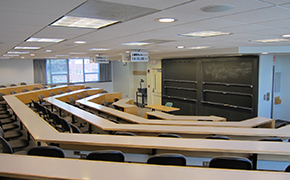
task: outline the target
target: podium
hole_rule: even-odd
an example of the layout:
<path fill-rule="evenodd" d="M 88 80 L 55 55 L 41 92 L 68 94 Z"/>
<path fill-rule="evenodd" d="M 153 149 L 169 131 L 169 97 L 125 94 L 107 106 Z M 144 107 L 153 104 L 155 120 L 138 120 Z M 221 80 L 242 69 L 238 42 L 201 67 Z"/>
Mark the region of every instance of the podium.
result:
<path fill-rule="evenodd" d="M 141 100 L 141 105 L 140 106 L 143 107 L 146 105 L 144 101 L 145 97 L 147 97 L 147 88 L 138 88 L 138 91 L 136 93 L 136 105 L 139 106 L 139 105 L 138 100 L 139 97 L 141 97 L 142 101 Z"/>

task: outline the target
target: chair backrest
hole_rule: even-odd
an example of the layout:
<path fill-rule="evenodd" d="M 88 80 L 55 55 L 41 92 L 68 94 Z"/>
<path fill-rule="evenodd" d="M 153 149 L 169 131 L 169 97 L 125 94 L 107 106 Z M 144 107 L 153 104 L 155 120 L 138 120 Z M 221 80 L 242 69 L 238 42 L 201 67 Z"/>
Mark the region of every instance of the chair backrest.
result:
<path fill-rule="evenodd" d="M 81 95 L 77 95 L 78 99 L 82 99 L 83 97 Z"/>
<path fill-rule="evenodd" d="M 284 141 L 280 138 L 276 138 L 275 137 L 271 138 L 266 138 L 258 140 L 260 141 L 271 141 L 278 142 L 282 142 Z"/>
<path fill-rule="evenodd" d="M 51 97 L 56 95 L 52 92 L 49 93 L 49 94 Z"/>
<path fill-rule="evenodd" d="M 115 135 L 130 136 L 136 136 L 136 134 L 128 132 L 115 132 Z"/>
<path fill-rule="evenodd" d="M 186 160 L 185 156 L 184 156 L 180 154 L 158 154 L 153 156 L 152 156 L 147 160 L 147 164 L 151 164 L 166 165 L 173 165 L 182 166 L 186 166 Z"/>
<path fill-rule="evenodd" d="M 18 86 L 16 84 L 10 84 L 10 87 Z"/>
<path fill-rule="evenodd" d="M 4 138 L 0 136 L 0 153 L 6 153 L 13 154 L 13 150 L 9 144 Z M 1 129 L 3 130 L 2 127 Z"/>
<path fill-rule="evenodd" d="M 227 156 L 223 157 L 216 157 L 210 160 L 209 167 L 217 168 L 221 168 L 238 169 L 249 170 L 253 169 L 253 167 L 252 163 L 249 159 L 242 157 L 237 157 Z"/>
<path fill-rule="evenodd" d="M 114 102 L 120 101 L 119 100 L 119 98 L 114 98 Z"/>
<path fill-rule="evenodd" d="M 288 165 L 285 170 L 285 172 L 290 172 L 290 165 Z"/>
<path fill-rule="evenodd" d="M 16 94 L 16 92 L 14 91 L 10 91 L 11 94 Z"/>
<path fill-rule="evenodd" d="M 59 90 L 58 93 L 59 94 L 63 94 L 63 91 Z"/>
<path fill-rule="evenodd" d="M 102 93 L 108 93 L 108 91 L 107 90 L 103 90 L 103 91 L 100 92 Z"/>
<path fill-rule="evenodd" d="M 89 86 L 85 86 L 85 89 L 91 89 L 93 88 Z"/>
<path fill-rule="evenodd" d="M 103 150 L 101 151 L 94 151 L 88 154 L 87 157 L 88 160 L 95 160 L 108 161 L 123 162 L 125 161 L 125 157 L 123 153 L 121 151 L 115 150 Z"/>
<path fill-rule="evenodd" d="M 22 92 L 28 92 L 30 90 L 27 89 L 23 89 Z"/>
<path fill-rule="evenodd" d="M 107 101 L 103 100 L 102 103 L 102 105 L 109 107 L 109 103 Z"/>
<path fill-rule="evenodd" d="M 72 92 L 72 90 L 71 89 L 67 89 L 66 92 Z"/>
<path fill-rule="evenodd" d="M 56 114 L 51 112 L 50 117 L 51 115 L 51 118 L 53 121 L 55 125 L 61 125 L 60 120 L 59 121 L 60 117 Z"/>
<path fill-rule="evenodd" d="M 4 96 L 6 95 L 4 93 L 0 93 L 0 101 L 4 101 L 3 95 Z"/>
<path fill-rule="evenodd" d="M 89 97 L 90 95 L 86 92 L 84 93 L 85 97 Z"/>
<path fill-rule="evenodd" d="M 81 132 L 78 127 L 72 124 L 70 124 L 72 134 L 73 133 L 81 133 Z"/>
<path fill-rule="evenodd" d="M 172 107 L 173 105 L 173 103 L 171 102 L 166 102 L 165 106 Z"/>
<path fill-rule="evenodd" d="M 34 87 L 33 90 L 40 90 L 40 88 L 38 87 Z"/>
<path fill-rule="evenodd" d="M 74 98 L 73 97 L 69 97 L 70 102 L 71 104 L 75 104 L 76 103 Z"/>
<path fill-rule="evenodd" d="M 226 140 L 230 140 L 230 138 L 226 136 L 208 136 L 204 138 L 207 139 L 215 139 Z"/>
<path fill-rule="evenodd" d="M 56 157 L 63 158 L 65 157 L 64 152 L 60 148 L 53 146 L 36 146 L 38 147 L 34 147 L 28 150 L 27 155 L 43 156 L 52 157 Z"/>
<path fill-rule="evenodd" d="M 170 133 L 161 133 L 156 136 L 158 137 L 169 137 L 176 138 L 180 138 L 182 137 L 176 134 Z"/>
<path fill-rule="evenodd" d="M 60 123 L 62 128 L 62 132 L 71 132 L 71 127 L 69 123 L 64 119 L 63 118 L 59 118 Z"/>
<path fill-rule="evenodd" d="M 38 94 L 39 101 L 41 105 L 44 101 L 43 99 L 44 97 L 44 96 L 40 94 L 39 96 Z"/>
<path fill-rule="evenodd" d="M 6 88 L 8 86 L 4 85 L 0 85 L 0 88 Z"/>
<path fill-rule="evenodd" d="M 21 82 L 20 85 L 27 85 L 27 83 L 25 82 Z"/>

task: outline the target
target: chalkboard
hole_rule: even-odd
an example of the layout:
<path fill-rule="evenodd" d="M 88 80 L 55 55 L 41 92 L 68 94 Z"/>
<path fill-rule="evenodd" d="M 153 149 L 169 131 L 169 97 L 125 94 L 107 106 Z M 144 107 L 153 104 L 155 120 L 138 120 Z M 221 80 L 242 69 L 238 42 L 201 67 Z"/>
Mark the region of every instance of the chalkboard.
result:
<path fill-rule="evenodd" d="M 218 60 L 214 59 L 214 61 L 207 61 L 209 60 L 202 61 L 203 69 L 203 81 L 206 82 L 213 82 L 243 84 L 247 84 L 251 85 L 252 83 L 252 76 L 253 68 L 252 61 L 230 60 Z"/>

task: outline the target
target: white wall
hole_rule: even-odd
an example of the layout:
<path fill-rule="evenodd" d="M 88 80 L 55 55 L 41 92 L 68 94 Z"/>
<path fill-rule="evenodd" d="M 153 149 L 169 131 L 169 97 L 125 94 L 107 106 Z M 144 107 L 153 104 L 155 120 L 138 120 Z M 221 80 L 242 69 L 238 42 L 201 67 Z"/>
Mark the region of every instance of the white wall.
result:
<path fill-rule="evenodd" d="M 282 56 L 276 56 L 276 61 L 274 62 L 275 68 L 275 72 L 280 72 L 281 74 L 281 81 L 280 92 L 276 93 L 274 93 L 274 97 L 280 96 L 280 98 L 282 101 L 282 103 L 277 105 L 274 104 L 273 107 L 273 118 L 276 119 L 290 120 L 290 113 L 289 109 L 290 105 L 290 96 L 289 92 L 290 88 L 290 82 L 289 84 L 290 78 L 290 70 L 289 72 L 290 64 L 290 56 L 284 55 L 286 56 L 280 55 Z"/>
<path fill-rule="evenodd" d="M 121 92 L 123 97 L 123 98 L 128 97 L 129 97 L 130 91 L 130 74 L 129 63 L 126 64 L 128 65 L 123 65 L 123 62 L 119 61 L 114 61 L 112 62 L 113 80 L 113 91 L 116 92 Z"/>
<path fill-rule="evenodd" d="M 29 59 L 23 59 L 17 60 L 12 59 L 8 60 L 0 60 L 0 84 L 8 85 L 12 83 L 18 84 L 21 82 L 25 82 L 28 84 L 32 84 L 34 83 L 33 64 L 33 60 Z"/>
<path fill-rule="evenodd" d="M 268 101 L 264 100 L 264 96 L 265 94 L 270 93 L 270 98 L 271 100 L 272 92 L 272 82 L 273 72 L 272 74 L 273 68 L 273 55 L 262 55 L 260 56 L 259 65 L 259 77 L 258 104 L 258 116 L 266 117 L 270 118 L 271 116 L 271 101 Z"/>

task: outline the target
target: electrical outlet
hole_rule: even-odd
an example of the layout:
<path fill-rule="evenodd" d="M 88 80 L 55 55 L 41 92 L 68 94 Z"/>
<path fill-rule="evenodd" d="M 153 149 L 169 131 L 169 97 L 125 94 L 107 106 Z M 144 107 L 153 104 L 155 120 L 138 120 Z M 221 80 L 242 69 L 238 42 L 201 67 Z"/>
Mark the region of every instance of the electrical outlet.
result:
<path fill-rule="evenodd" d="M 74 155 L 80 155 L 80 151 L 74 151 Z"/>
<path fill-rule="evenodd" d="M 205 167 L 209 167 L 209 162 L 207 161 L 203 161 L 203 166 Z"/>

